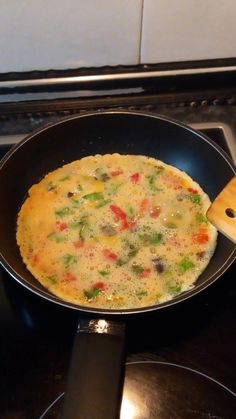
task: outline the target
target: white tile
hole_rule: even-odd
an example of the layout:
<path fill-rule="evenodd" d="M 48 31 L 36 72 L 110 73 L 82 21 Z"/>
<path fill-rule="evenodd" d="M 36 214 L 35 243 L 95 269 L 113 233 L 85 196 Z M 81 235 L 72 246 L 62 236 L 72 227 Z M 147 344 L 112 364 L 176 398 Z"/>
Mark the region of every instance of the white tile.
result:
<path fill-rule="evenodd" d="M 236 0 L 144 0 L 143 21 L 141 47 L 141 63 L 156 63 L 219 58 L 236 57 Z"/>
<path fill-rule="evenodd" d="M 0 18 L 0 73 L 11 71 L 26 71 L 36 69 L 40 70 L 51 69 L 63 69 L 83 67 L 126 64 L 137 64 L 139 59 L 142 0 L 69 0 L 65 1 L 55 0 L 46 1 L 18 0 L 0 0 L 1 9 Z"/>

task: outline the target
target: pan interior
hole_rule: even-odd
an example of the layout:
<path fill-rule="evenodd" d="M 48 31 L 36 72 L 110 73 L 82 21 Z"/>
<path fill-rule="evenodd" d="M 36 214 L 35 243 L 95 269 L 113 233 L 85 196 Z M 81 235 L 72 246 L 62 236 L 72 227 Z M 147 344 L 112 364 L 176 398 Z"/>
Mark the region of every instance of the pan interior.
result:
<path fill-rule="evenodd" d="M 36 281 L 26 269 L 21 259 L 16 242 L 16 216 L 30 186 L 41 179 L 45 174 L 65 164 L 88 155 L 113 153 L 128 154 L 141 154 L 154 157 L 187 172 L 192 178 L 197 181 L 209 196 L 212 201 L 234 174 L 234 169 L 226 157 L 207 139 L 191 130 L 163 118 L 139 114 L 108 112 L 72 118 L 38 131 L 20 144 L 3 160 L 0 172 L 0 194 L 1 198 L 0 207 L 0 250 L 4 264 L 11 272 L 15 278 L 21 281 L 38 293 L 54 300 Z M 196 287 L 189 293 L 190 295 L 200 289 L 205 287 L 219 276 L 233 259 L 235 254 L 235 245 L 219 234 L 217 249 L 215 254 L 207 268 L 199 278 Z M 181 295 L 175 299 L 178 301 L 185 297 Z"/>

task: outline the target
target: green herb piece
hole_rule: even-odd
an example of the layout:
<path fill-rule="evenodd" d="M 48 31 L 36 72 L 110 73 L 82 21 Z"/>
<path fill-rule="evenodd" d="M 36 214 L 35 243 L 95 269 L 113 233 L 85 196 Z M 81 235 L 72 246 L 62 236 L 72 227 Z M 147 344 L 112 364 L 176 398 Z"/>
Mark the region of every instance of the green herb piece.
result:
<path fill-rule="evenodd" d="M 124 259 L 121 258 L 117 259 L 116 264 L 118 266 L 122 266 L 128 262 L 128 259 Z"/>
<path fill-rule="evenodd" d="M 95 288 L 94 287 L 89 290 L 85 290 L 84 292 L 84 296 L 89 300 L 94 299 L 96 297 L 102 292 L 101 289 Z"/>
<path fill-rule="evenodd" d="M 138 251 L 138 250 L 139 249 L 135 248 L 130 250 L 129 251 L 127 255 L 129 260 L 135 256 L 137 255 Z"/>
<path fill-rule="evenodd" d="M 136 296 L 140 298 L 144 296 L 147 296 L 148 294 L 148 292 L 144 290 L 139 290 L 141 291 L 136 291 Z"/>
<path fill-rule="evenodd" d="M 104 200 L 104 197 L 102 192 L 92 192 L 94 193 L 87 194 L 82 197 L 82 199 L 91 201 L 95 201 Z"/>
<path fill-rule="evenodd" d="M 197 213 L 196 216 L 196 218 L 197 222 L 202 223 L 208 224 L 208 221 L 206 217 L 201 213 Z"/>
<path fill-rule="evenodd" d="M 77 207 L 78 208 L 82 203 L 83 202 L 82 199 L 79 199 L 79 200 L 72 196 L 70 199 L 71 203 L 72 201 L 73 207 Z"/>
<path fill-rule="evenodd" d="M 167 228 L 173 229 L 177 228 L 177 225 L 175 223 L 171 222 L 170 221 L 167 225 Z"/>
<path fill-rule="evenodd" d="M 55 211 L 55 213 L 58 217 L 63 218 L 70 214 L 71 210 L 69 207 L 65 207 L 60 209 L 59 209 Z"/>
<path fill-rule="evenodd" d="M 86 218 L 82 218 L 80 222 L 79 235 L 80 240 L 84 241 L 85 237 L 90 229 L 89 228 L 89 223 L 88 223 Z"/>
<path fill-rule="evenodd" d="M 56 232 L 54 232 L 50 233 L 47 237 L 48 239 L 56 241 L 58 243 L 66 241 L 66 237 L 60 233 Z"/>
<path fill-rule="evenodd" d="M 201 204 L 201 196 L 197 194 L 191 194 L 190 196 L 189 194 L 189 199 L 190 199 L 192 203 L 197 204 L 199 204 L 197 205 Z"/>
<path fill-rule="evenodd" d="M 51 276 L 47 276 L 45 279 L 52 284 L 56 284 L 58 281 L 57 277 L 55 276 L 57 275 L 49 275 Z"/>
<path fill-rule="evenodd" d="M 51 180 L 47 185 L 47 187 L 46 187 L 48 191 L 52 191 L 56 189 L 57 187 L 56 183 L 55 185 Z"/>
<path fill-rule="evenodd" d="M 143 272 L 144 270 L 144 269 L 141 265 L 133 264 L 131 268 L 134 273 L 139 274 Z"/>
<path fill-rule="evenodd" d="M 160 298 L 163 296 L 159 293 L 157 293 L 155 297 L 155 302 L 157 305 L 160 301 Z"/>
<path fill-rule="evenodd" d="M 73 222 L 69 224 L 69 228 L 74 229 L 80 228 L 81 226 L 81 221 L 77 221 Z"/>
<path fill-rule="evenodd" d="M 120 258 L 116 261 L 116 265 L 119 266 L 121 266 L 129 262 L 130 260 L 131 259 L 136 256 L 137 252 L 138 254 L 138 249 L 136 248 L 130 248 L 130 249 L 127 254 L 124 258 Z M 129 246 L 131 246 L 130 244 Z"/>
<path fill-rule="evenodd" d="M 182 287 L 180 283 L 176 283 L 174 284 L 169 286 L 168 290 L 169 294 L 173 295 L 171 296 L 175 296 L 177 295 L 181 292 L 182 288 Z"/>
<path fill-rule="evenodd" d="M 163 190 L 161 189 L 156 186 L 156 182 L 157 174 L 156 175 L 152 175 L 148 176 L 148 180 L 149 186 L 151 189 L 151 190 L 155 191 L 159 191 Z"/>
<path fill-rule="evenodd" d="M 67 254 L 62 257 L 62 259 L 63 263 L 66 270 L 70 268 L 71 266 L 72 265 L 78 261 L 78 257 L 75 256 L 70 254 Z"/>
<path fill-rule="evenodd" d="M 65 176 L 59 179 L 60 182 L 63 182 L 70 179 L 71 177 L 68 175 Z"/>
<path fill-rule="evenodd" d="M 102 271 L 98 271 L 100 275 L 104 277 L 105 276 L 109 275 L 111 273 L 109 271 L 101 270 Z"/>
<path fill-rule="evenodd" d="M 100 208 L 105 206 L 106 205 L 112 201 L 109 199 L 104 200 L 106 199 L 104 199 L 100 201 L 98 205 L 96 205 L 96 208 Z"/>
<path fill-rule="evenodd" d="M 160 243 L 162 239 L 162 234 L 160 233 L 153 233 L 151 234 L 147 234 L 139 235 L 139 236 L 142 241 L 144 245 L 156 245 Z"/>
<path fill-rule="evenodd" d="M 123 184 L 123 182 L 119 183 L 111 183 L 109 186 L 109 190 L 108 188 L 107 192 L 109 195 L 114 195 L 117 191 Z"/>
<path fill-rule="evenodd" d="M 195 266 L 193 262 L 187 258 L 185 258 L 181 260 L 178 264 L 179 271 L 182 275 L 183 274 L 188 270 L 194 267 Z"/>
<path fill-rule="evenodd" d="M 79 239 L 83 241 L 89 230 L 90 230 L 89 225 L 87 218 L 87 216 L 82 216 L 80 220 L 76 221 L 73 222 L 69 224 L 69 228 L 74 229 L 78 229 L 79 231 Z"/>
<path fill-rule="evenodd" d="M 95 179 L 97 179 L 97 180 L 105 182 L 110 179 L 110 176 L 105 172 L 104 171 L 102 168 L 97 168 L 95 171 Z"/>
<path fill-rule="evenodd" d="M 133 218 L 135 214 L 135 212 L 132 206 L 129 206 L 126 211 L 127 214 L 129 218 Z"/>

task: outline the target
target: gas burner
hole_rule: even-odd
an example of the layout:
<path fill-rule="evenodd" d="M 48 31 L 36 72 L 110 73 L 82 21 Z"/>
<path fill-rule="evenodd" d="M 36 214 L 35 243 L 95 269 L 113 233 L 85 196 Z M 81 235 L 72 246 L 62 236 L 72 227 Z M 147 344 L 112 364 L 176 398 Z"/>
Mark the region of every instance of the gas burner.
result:
<path fill-rule="evenodd" d="M 236 399 L 236 394 L 217 381 L 206 375 L 198 371 L 176 364 L 161 362 L 144 361 L 142 362 L 128 362 L 126 365 L 126 371 L 120 415 L 120 419 L 173 419 L 177 418 L 186 419 L 204 419 L 208 418 L 231 419 L 235 419 Z M 62 393 L 52 402 L 42 414 L 39 419 L 59 419 L 64 397 L 64 393 Z"/>

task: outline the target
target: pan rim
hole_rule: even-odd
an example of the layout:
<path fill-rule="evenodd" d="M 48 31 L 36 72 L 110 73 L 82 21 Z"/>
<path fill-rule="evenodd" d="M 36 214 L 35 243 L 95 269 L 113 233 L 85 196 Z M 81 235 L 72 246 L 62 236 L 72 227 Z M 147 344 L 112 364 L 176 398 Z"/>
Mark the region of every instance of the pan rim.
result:
<path fill-rule="evenodd" d="M 140 314 L 147 313 L 171 306 L 184 301 L 196 295 L 207 288 L 212 284 L 229 268 L 236 258 L 236 245 L 227 259 L 219 269 L 203 283 L 198 285 L 194 285 L 191 289 L 187 290 L 170 300 L 165 302 L 149 306 L 129 309 L 106 309 L 86 306 L 82 306 L 69 302 L 63 300 L 52 294 L 47 290 L 41 290 L 35 285 L 31 284 L 14 270 L 3 256 L 0 249 L 0 262 L 4 268 L 16 281 L 35 294 L 47 300 L 62 306 L 75 310 L 96 315 L 117 315 L 121 316 L 133 314 Z M 41 133 L 49 129 L 54 127 L 76 119 L 85 118 L 96 116 L 113 115 L 128 115 L 145 117 L 164 121 L 170 123 L 186 130 L 201 138 L 217 151 L 224 158 L 234 174 L 236 174 L 236 167 L 231 159 L 224 150 L 216 144 L 204 134 L 183 123 L 163 115 L 156 114 L 149 112 L 121 110 L 108 110 L 104 111 L 100 111 L 86 112 L 82 114 L 77 114 L 69 117 L 65 117 L 45 125 L 29 134 L 23 139 L 9 150 L 0 162 L 0 171 L 14 153 L 26 143 L 33 140 Z"/>
<path fill-rule="evenodd" d="M 41 133 L 49 129 L 54 127 L 76 119 L 91 117 L 101 115 L 101 116 L 108 115 L 128 115 L 148 117 L 154 119 L 162 120 L 166 122 L 169 122 L 195 134 L 197 136 L 201 138 L 222 155 L 222 156 L 227 162 L 235 175 L 236 175 L 236 167 L 231 159 L 225 151 L 212 140 L 202 133 L 184 123 L 164 115 L 151 113 L 151 112 L 121 110 L 108 110 L 104 111 L 100 111 L 86 112 L 82 114 L 76 114 L 72 116 L 60 118 L 58 121 L 51 122 L 36 130 L 29 134 L 24 138 L 12 147 L 3 157 L 0 162 L 0 171 L 10 156 L 13 154 L 26 143 L 36 137 Z"/>

